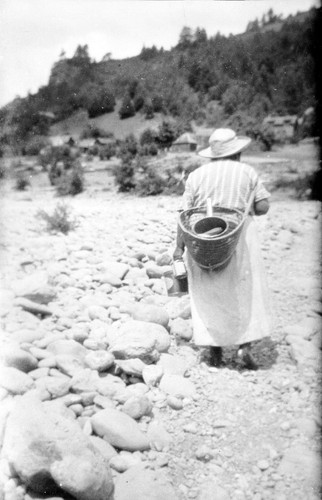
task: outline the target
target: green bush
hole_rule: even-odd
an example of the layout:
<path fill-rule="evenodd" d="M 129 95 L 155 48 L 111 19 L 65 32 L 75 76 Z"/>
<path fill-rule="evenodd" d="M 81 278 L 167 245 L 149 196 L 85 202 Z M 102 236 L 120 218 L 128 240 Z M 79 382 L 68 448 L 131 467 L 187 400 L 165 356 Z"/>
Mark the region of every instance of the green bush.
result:
<path fill-rule="evenodd" d="M 158 132 L 156 140 L 157 144 L 162 148 L 169 148 L 177 137 L 179 136 L 176 125 L 174 122 L 164 120 L 158 128 Z"/>
<path fill-rule="evenodd" d="M 95 126 L 87 125 L 85 129 L 83 131 L 80 137 L 82 139 L 93 138 L 97 138 L 101 137 L 106 138 L 113 137 L 113 133 L 112 132 L 108 132 L 101 128 L 97 126 Z"/>
<path fill-rule="evenodd" d="M 139 141 L 141 146 L 146 145 L 155 144 L 156 139 L 157 137 L 157 133 L 154 129 L 150 128 L 148 128 L 144 130 L 140 136 L 140 140 Z"/>
<path fill-rule="evenodd" d="M 131 160 L 137 155 L 138 151 L 138 143 L 134 135 L 130 133 L 121 144 L 120 146 L 120 150 L 119 155 L 124 162 L 126 163 Z"/>
<path fill-rule="evenodd" d="M 57 193 L 61 196 L 71 195 L 74 196 L 84 191 L 84 177 L 81 165 L 75 165 L 69 170 L 63 170 L 61 174 L 57 179 L 55 183 Z"/>
<path fill-rule="evenodd" d="M 138 176 L 135 189 L 140 196 L 148 196 L 155 195 L 159 194 L 163 192 L 166 186 L 166 181 L 151 165 L 145 164 L 139 167 L 140 172 Z"/>
<path fill-rule="evenodd" d="M 135 187 L 134 174 L 134 167 L 132 158 L 127 158 L 123 157 L 121 165 L 114 165 L 113 172 L 118 189 L 121 192 L 127 192 L 131 190 Z"/>
<path fill-rule="evenodd" d="M 76 160 L 80 156 L 80 152 L 78 148 L 65 145 L 63 146 L 50 146 L 41 151 L 38 157 L 38 161 L 46 170 L 49 166 L 49 169 L 53 168 L 58 162 L 62 162 L 65 169 L 71 168 Z"/>
<path fill-rule="evenodd" d="M 147 98 L 145 101 L 143 108 L 143 111 L 145 115 L 145 119 L 152 119 L 154 116 L 154 110 L 151 98 Z"/>
<path fill-rule="evenodd" d="M 5 165 L 1 163 L 0 164 L 0 179 L 4 179 L 6 176 L 7 171 Z"/>
<path fill-rule="evenodd" d="M 66 234 L 70 231 L 75 229 L 78 224 L 77 220 L 71 216 L 71 210 L 69 206 L 64 203 L 58 203 L 55 208 L 54 213 L 50 214 L 43 210 L 39 210 L 35 216 L 45 221 L 48 231 L 53 232 L 51 231 L 60 232 Z"/>
<path fill-rule="evenodd" d="M 15 182 L 15 189 L 20 191 L 24 191 L 30 185 L 30 181 L 24 172 L 17 172 Z"/>
<path fill-rule="evenodd" d="M 119 110 L 119 115 L 121 119 L 124 119 L 135 115 L 135 110 L 134 105 L 130 97 L 131 96 L 125 96 L 122 102 L 121 106 Z"/>
<path fill-rule="evenodd" d="M 153 144 L 146 144 L 140 147 L 140 148 L 139 152 L 140 156 L 156 156 L 158 153 L 158 149 L 156 145 L 156 144 L 151 143 Z"/>
<path fill-rule="evenodd" d="M 116 155 L 116 144 L 111 143 L 104 146 L 101 146 L 99 150 L 99 156 L 100 160 L 108 160 L 114 156 Z"/>
<path fill-rule="evenodd" d="M 48 140 L 46 137 L 40 136 L 35 136 L 31 138 L 30 138 L 26 144 L 24 148 L 24 154 L 28 156 L 34 156 L 39 155 L 40 151 L 44 149 L 48 144 Z"/>
<path fill-rule="evenodd" d="M 138 95 L 134 97 L 133 102 L 134 107 L 135 111 L 138 111 L 143 108 L 145 100 L 144 101 L 144 96 L 140 95 Z"/>

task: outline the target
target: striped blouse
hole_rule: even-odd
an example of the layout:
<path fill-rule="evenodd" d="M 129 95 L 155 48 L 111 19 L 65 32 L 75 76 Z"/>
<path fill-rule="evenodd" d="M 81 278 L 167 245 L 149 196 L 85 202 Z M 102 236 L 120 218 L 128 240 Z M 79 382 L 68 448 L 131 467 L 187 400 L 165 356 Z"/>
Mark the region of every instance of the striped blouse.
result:
<path fill-rule="evenodd" d="M 256 184 L 255 202 L 268 198 L 270 195 L 263 185 L 254 169 L 247 164 L 236 161 L 224 159 L 210 162 L 198 168 L 189 175 L 186 182 L 183 198 L 183 210 L 198 206 L 206 206 L 206 202 L 207 198 L 211 198 L 213 206 L 222 206 L 230 208 L 236 208 L 244 210 L 253 188 Z"/>

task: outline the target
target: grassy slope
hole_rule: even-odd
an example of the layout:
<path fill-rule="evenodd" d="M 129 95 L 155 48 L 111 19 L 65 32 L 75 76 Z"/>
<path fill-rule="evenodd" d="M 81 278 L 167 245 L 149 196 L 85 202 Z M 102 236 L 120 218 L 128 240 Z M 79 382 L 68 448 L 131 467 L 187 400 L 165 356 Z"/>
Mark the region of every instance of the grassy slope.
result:
<path fill-rule="evenodd" d="M 78 112 L 67 119 L 53 125 L 50 130 L 50 135 L 58 135 L 67 134 L 78 138 L 87 126 L 96 126 L 107 132 L 112 132 L 117 139 L 123 139 L 128 135 L 132 133 L 138 138 L 146 128 L 157 128 L 164 118 L 161 114 L 157 113 L 153 119 L 145 120 L 144 115 L 138 113 L 133 117 L 121 120 L 118 115 L 118 111 L 121 103 L 118 101 L 116 106 L 114 112 L 105 114 L 95 118 L 89 119 L 86 112 Z"/>
<path fill-rule="evenodd" d="M 129 76 L 139 81 L 144 81 L 146 87 L 151 94 L 162 95 L 165 88 L 174 88 L 178 85 L 182 85 L 184 80 L 182 75 L 178 75 L 177 64 L 177 55 L 166 51 L 162 54 L 160 54 L 153 60 L 145 61 L 138 57 L 129 58 L 121 60 L 112 60 L 98 65 L 96 69 L 97 73 L 101 79 L 111 84 L 111 89 L 115 88 L 120 96 L 124 95 L 128 84 Z M 97 126 L 108 132 L 112 132 L 117 139 L 122 139 L 131 133 L 138 137 L 146 128 L 157 128 L 164 118 L 161 114 L 156 113 L 154 118 L 150 120 L 145 120 L 143 115 L 138 113 L 133 117 L 122 120 L 120 120 L 118 113 L 121 103 L 121 99 L 118 99 L 114 112 L 102 115 L 93 119 L 89 119 L 84 112 L 77 112 L 67 119 L 60 122 L 52 126 L 50 130 L 51 135 L 71 134 L 78 137 L 87 125 Z"/>

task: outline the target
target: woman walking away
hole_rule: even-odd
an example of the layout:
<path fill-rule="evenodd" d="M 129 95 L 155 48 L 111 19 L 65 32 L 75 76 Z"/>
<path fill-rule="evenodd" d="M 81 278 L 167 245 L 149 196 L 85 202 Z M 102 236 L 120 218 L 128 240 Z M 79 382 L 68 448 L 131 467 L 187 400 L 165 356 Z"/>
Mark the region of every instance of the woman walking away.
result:
<path fill-rule="evenodd" d="M 263 265 L 261 257 L 256 225 L 252 215 L 249 215 L 246 220 L 235 251 L 229 263 L 222 269 L 211 271 L 199 267 L 185 248 L 182 233 L 178 225 L 177 246 L 173 256 L 174 260 L 184 258 L 187 266 L 193 328 L 193 340 L 197 346 L 210 346 L 211 364 L 218 367 L 222 361 L 222 347 L 235 345 L 238 349 L 238 356 L 241 363 L 249 369 L 256 369 L 257 365 L 251 352 L 251 342 L 270 335 L 270 321 L 267 300 L 267 290 Z M 263 185 L 252 167 L 240 161 L 241 151 L 249 145 L 252 139 L 237 136 L 232 129 L 215 129 L 209 140 L 209 147 L 199 152 L 199 155 L 212 161 L 195 170 L 188 176 L 183 197 L 183 210 L 199 206 L 206 206 L 207 198 L 211 199 L 212 206 L 220 206 L 244 211 L 253 190 L 255 190 L 254 202 L 250 213 L 257 216 L 266 214 L 269 208 L 268 199 L 270 195 Z"/>

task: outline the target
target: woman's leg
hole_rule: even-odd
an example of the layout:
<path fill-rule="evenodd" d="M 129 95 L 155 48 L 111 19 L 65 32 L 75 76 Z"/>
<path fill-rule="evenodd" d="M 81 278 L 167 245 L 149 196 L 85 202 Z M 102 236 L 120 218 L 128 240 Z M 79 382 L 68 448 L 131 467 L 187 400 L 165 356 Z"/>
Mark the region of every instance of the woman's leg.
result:
<path fill-rule="evenodd" d="M 215 367 L 219 367 L 222 363 L 222 347 L 212 346 L 210 348 L 210 362 L 211 366 Z"/>
<path fill-rule="evenodd" d="M 247 368 L 253 370 L 257 370 L 258 366 L 254 359 L 252 354 L 251 353 L 251 342 L 249 342 L 240 345 L 237 354 L 238 358 L 242 361 L 246 369 Z"/>

